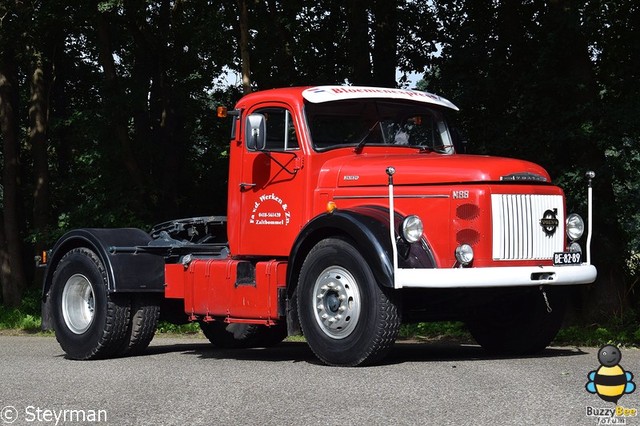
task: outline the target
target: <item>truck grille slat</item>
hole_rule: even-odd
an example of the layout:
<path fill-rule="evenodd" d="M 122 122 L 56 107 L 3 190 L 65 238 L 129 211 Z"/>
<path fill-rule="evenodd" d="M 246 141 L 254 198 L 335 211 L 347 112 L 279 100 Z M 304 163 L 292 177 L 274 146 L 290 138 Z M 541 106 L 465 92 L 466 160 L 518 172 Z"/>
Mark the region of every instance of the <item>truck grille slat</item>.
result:
<path fill-rule="evenodd" d="M 493 260 L 536 260 L 551 259 L 554 252 L 564 251 L 564 226 L 565 218 L 563 197 L 559 195 L 500 194 L 492 194 Z M 553 232 L 546 232 L 540 221 L 548 210 L 555 212 L 559 224 Z"/>

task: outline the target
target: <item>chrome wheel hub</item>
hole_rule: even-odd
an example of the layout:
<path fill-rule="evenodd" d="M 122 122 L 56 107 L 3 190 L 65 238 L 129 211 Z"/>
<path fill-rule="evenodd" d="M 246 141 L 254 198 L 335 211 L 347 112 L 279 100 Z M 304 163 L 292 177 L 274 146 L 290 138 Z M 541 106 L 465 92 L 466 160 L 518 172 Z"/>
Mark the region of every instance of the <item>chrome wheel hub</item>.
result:
<path fill-rule="evenodd" d="M 95 296 L 89 280 L 84 275 L 76 274 L 67 279 L 62 295 L 62 314 L 65 322 L 70 331 L 76 334 L 81 334 L 87 331 L 93 321 L 95 313 Z"/>
<path fill-rule="evenodd" d="M 323 332 L 334 339 L 343 339 L 350 335 L 356 326 L 360 315 L 360 293 L 358 285 L 354 277 L 344 268 L 337 266 L 331 266 L 323 271 L 314 284 L 313 291 L 315 299 L 313 304 L 315 319 Z"/>

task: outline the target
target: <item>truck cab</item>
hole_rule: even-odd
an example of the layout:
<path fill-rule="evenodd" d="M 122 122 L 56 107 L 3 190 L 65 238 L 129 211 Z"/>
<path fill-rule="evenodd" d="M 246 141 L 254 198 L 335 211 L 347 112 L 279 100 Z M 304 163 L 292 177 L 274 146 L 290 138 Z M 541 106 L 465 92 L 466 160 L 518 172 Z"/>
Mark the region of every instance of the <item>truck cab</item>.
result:
<path fill-rule="evenodd" d="M 590 227 L 584 241 L 585 222 L 577 213 L 567 212 L 564 194 L 541 166 L 521 160 L 462 154 L 446 118 L 458 108 L 443 97 L 420 91 L 367 87 L 321 86 L 267 90 L 247 95 L 227 114 L 233 122 L 230 146 L 227 217 L 181 219 L 156 226 L 149 234 L 139 230 L 75 230 L 62 237 L 50 254 L 42 297 L 48 320 L 69 356 L 82 359 L 145 348 L 152 337 L 159 313 L 178 309 L 186 319 L 199 322 L 205 335 L 217 346 L 250 346 L 272 344 L 291 334 L 303 333 L 313 352 L 326 364 L 352 366 L 379 362 L 393 345 L 403 322 L 462 320 L 481 346 L 494 353 L 535 353 L 550 344 L 561 324 L 570 286 L 594 282 L 597 272 L 590 259 Z M 115 302 L 123 304 L 121 322 L 125 331 L 116 336 L 117 343 L 104 343 L 109 310 Z M 134 333 L 135 316 L 151 331 Z M 590 174 L 588 178 L 589 218 L 591 210 Z"/>

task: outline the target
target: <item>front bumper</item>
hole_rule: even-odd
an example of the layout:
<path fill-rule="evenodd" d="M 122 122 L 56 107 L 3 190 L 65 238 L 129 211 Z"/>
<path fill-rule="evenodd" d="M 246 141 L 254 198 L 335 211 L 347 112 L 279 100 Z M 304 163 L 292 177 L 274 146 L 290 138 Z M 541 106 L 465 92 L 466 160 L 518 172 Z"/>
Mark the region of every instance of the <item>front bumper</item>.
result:
<path fill-rule="evenodd" d="M 580 264 L 582 265 L 556 267 L 550 266 L 504 267 L 438 269 L 411 269 L 399 268 L 395 270 L 395 288 L 472 288 L 517 287 L 548 285 L 566 285 L 585 284 L 594 282 L 597 276 L 596 268 L 590 264 Z"/>

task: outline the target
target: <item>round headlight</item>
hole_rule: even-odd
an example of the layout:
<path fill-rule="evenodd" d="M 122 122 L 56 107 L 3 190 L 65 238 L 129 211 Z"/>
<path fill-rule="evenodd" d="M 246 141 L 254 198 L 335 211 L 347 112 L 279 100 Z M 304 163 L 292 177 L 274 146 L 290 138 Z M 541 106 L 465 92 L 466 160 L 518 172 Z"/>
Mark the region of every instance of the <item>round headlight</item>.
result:
<path fill-rule="evenodd" d="M 585 227 L 583 219 L 577 214 L 573 213 L 567 217 L 566 222 L 566 233 L 571 241 L 575 241 L 579 239 L 583 235 Z"/>
<path fill-rule="evenodd" d="M 569 246 L 569 252 L 576 253 L 582 253 L 582 249 L 580 245 L 576 242 L 572 242 Z"/>
<path fill-rule="evenodd" d="M 401 228 L 403 237 L 407 242 L 412 243 L 419 241 L 422 236 L 423 232 L 423 224 L 421 220 L 418 216 L 414 215 L 410 215 L 403 220 Z"/>
<path fill-rule="evenodd" d="M 455 252 L 455 256 L 459 263 L 464 266 L 469 265 L 473 261 L 474 255 L 473 250 L 471 246 L 467 244 L 462 244 L 456 248 Z"/>

